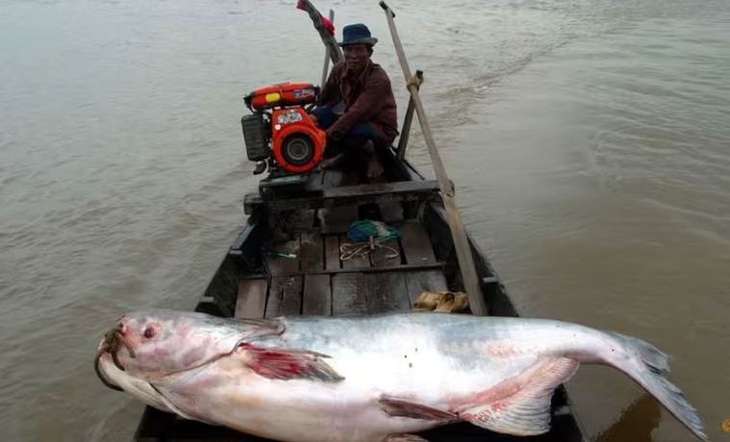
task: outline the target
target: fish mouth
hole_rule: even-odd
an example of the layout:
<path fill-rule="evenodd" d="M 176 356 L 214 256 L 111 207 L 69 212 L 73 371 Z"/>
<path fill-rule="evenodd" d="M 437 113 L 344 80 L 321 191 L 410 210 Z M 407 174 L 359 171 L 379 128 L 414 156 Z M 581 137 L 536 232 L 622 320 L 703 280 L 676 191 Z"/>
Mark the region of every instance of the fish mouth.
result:
<path fill-rule="evenodd" d="M 106 333 L 100 345 L 94 361 L 94 368 L 97 375 L 104 385 L 116 391 L 123 391 L 120 387 L 111 383 L 102 372 L 100 368 L 100 359 L 104 354 L 109 353 L 115 366 L 122 371 L 126 371 L 120 362 L 117 355 L 120 345 L 125 347 L 132 358 L 136 357 L 135 353 L 129 341 L 123 336 L 121 326 L 120 325 Z"/>

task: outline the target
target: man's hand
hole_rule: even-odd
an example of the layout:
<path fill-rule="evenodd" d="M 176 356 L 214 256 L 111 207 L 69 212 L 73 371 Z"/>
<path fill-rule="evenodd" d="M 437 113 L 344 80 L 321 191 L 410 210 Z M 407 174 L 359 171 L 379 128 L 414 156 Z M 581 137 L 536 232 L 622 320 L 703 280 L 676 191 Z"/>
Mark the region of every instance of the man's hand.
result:
<path fill-rule="evenodd" d="M 326 134 L 328 138 L 336 142 L 341 140 L 343 138 L 343 134 L 334 131 L 330 128 L 326 130 Z"/>

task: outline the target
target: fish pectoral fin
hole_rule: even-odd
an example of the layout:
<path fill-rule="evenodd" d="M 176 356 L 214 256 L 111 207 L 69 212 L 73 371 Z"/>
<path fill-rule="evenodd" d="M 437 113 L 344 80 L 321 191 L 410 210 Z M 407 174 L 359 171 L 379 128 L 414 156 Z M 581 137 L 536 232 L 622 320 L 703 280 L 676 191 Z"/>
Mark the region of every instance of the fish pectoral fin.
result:
<path fill-rule="evenodd" d="M 543 360 L 534 366 L 530 377 L 525 385 L 511 396 L 501 398 L 482 404 L 476 404 L 472 407 L 462 408 L 458 415 L 461 419 L 483 428 L 502 433 L 523 436 L 542 434 L 550 430 L 550 409 L 551 399 L 555 388 L 573 375 L 579 366 L 577 361 L 567 358 Z"/>
<path fill-rule="evenodd" d="M 379 401 L 381 409 L 388 415 L 396 417 L 406 417 L 416 419 L 439 421 L 455 421 L 460 419 L 457 415 L 448 411 L 442 410 L 426 405 L 404 399 L 383 395 Z"/>
<path fill-rule="evenodd" d="M 248 367 L 261 376 L 271 379 L 285 380 L 306 378 L 319 380 L 327 382 L 338 382 L 345 379 L 324 361 L 328 356 L 312 351 L 296 349 L 268 348 L 259 347 L 249 344 L 243 344 L 238 348 L 245 353 L 245 362 Z"/>

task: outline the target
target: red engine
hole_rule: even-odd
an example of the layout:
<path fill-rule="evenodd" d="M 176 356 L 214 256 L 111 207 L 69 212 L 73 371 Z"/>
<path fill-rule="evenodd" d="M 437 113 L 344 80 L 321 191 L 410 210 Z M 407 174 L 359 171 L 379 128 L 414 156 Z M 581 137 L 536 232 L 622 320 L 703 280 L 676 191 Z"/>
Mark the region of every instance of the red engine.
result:
<path fill-rule="evenodd" d="M 301 174 L 309 172 L 321 161 L 326 141 L 325 132 L 317 127 L 307 111 L 307 107 L 312 105 L 318 100 L 319 88 L 308 83 L 282 83 L 258 89 L 245 96 L 244 101 L 253 114 L 242 117 L 242 125 L 248 159 L 260 163 L 273 158 L 275 166 L 291 173 Z M 256 173 L 264 172 L 265 162 L 263 167 L 257 167 Z"/>

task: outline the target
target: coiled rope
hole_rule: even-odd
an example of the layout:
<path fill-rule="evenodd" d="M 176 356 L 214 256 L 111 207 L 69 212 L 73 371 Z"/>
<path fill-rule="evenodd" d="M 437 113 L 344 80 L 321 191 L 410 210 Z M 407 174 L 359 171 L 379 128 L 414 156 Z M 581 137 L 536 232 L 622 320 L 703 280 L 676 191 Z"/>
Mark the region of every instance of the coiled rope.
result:
<path fill-rule="evenodd" d="M 342 243 L 339 248 L 341 261 L 346 261 L 355 258 L 367 258 L 369 254 L 378 249 L 383 249 L 388 252 L 385 256 L 386 259 L 393 259 L 400 256 L 399 252 L 395 248 L 382 244 L 382 243 L 394 240 L 399 237 L 399 232 L 394 228 L 378 221 L 366 220 L 354 221 L 349 227 L 347 237 L 351 242 Z"/>

